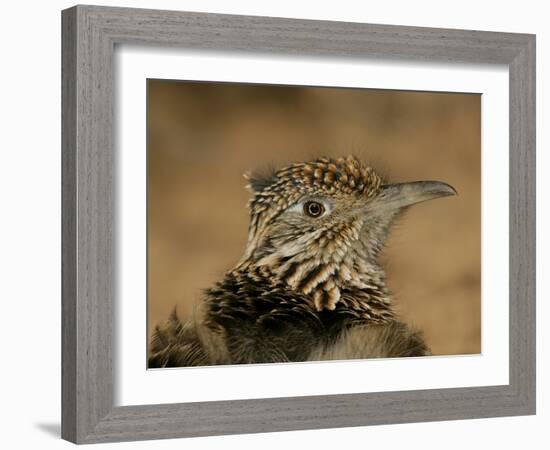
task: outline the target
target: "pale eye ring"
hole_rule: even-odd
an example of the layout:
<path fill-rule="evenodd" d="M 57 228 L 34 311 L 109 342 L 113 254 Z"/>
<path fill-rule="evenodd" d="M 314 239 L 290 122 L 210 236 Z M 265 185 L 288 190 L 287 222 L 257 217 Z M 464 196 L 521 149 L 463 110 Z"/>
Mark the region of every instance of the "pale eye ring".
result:
<path fill-rule="evenodd" d="M 303 209 L 304 213 L 310 217 L 316 218 L 321 216 L 325 211 L 325 208 L 323 204 L 319 202 L 315 201 L 308 201 L 304 203 Z"/>

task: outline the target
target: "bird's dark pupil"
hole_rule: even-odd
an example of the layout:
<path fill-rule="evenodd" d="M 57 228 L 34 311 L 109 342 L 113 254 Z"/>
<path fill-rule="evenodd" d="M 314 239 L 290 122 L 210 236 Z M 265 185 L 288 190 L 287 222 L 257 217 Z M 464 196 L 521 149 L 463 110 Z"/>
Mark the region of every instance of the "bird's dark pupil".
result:
<path fill-rule="evenodd" d="M 309 215 L 314 217 L 319 216 L 322 212 L 322 205 L 316 202 L 308 202 L 306 211 Z"/>

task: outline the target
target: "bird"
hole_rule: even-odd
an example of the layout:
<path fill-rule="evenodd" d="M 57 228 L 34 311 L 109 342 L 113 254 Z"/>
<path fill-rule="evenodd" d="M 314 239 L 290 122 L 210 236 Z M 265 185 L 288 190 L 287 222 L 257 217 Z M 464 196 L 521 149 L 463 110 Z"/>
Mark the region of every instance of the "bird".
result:
<path fill-rule="evenodd" d="M 380 256 L 393 223 L 410 206 L 424 201 L 458 194 L 452 186 L 440 181 L 387 182 L 370 166 L 354 155 L 337 158 L 322 157 L 306 162 L 297 162 L 269 172 L 245 174 L 251 195 L 248 205 L 250 214 L 247 242 L 242 256 L 235 266 L 211 287 L 205 290 L 192 319 L 181 321 L 175 308 L 165 323 L 156 326 L 148 349 L 148 368 L 267 363 L 429 356 L 431 352 L 421 332 L 403 322 L 395 313 Z"/>

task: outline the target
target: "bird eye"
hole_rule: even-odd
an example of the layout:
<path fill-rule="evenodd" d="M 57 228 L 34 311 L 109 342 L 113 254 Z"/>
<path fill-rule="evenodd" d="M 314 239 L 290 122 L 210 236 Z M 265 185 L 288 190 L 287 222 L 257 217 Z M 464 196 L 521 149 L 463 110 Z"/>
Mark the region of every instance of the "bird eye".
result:
<path fill-rule="evenodd" d="M 319 217 L 324 213 L 325 209 L 325 207 L 320 203 L 316 201 L 309 201 L 304 204 L 303 210 L 304 208 L 304 213 L 309 216 L 315 218 Z"/>

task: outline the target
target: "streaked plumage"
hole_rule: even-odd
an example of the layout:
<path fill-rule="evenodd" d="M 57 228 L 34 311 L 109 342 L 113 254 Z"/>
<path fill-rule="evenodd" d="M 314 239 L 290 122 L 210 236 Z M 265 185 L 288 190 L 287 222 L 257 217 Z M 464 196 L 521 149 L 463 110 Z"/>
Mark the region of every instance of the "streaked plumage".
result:
<path fill-rule="evenodd" d="M 334 159 L 322 158 L 312 162 L 294 164 L 262 177 L 248 175 L 252 197 L 249 205 L 251 215 L 247 245 L 243 256 L 235 268 L 206 292 L 194 320 L 182 324 L 175 312 L 165 324 L 157 327 L 150 345 L 149 367 L 169 367 L 199 365 L 256 363 L 428 355 L 429 351 L 420 334 L 412 331 L 395 317 L 391 305 L 391 296 L 385 284 L 385 273 L 377 260 L 393 220 L 404 208 L 421 201 L 454 194 L 454 188 L 440 182 L 420 182 L 385 185 L 374 170 L 353 157 Z"/>

